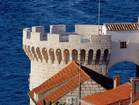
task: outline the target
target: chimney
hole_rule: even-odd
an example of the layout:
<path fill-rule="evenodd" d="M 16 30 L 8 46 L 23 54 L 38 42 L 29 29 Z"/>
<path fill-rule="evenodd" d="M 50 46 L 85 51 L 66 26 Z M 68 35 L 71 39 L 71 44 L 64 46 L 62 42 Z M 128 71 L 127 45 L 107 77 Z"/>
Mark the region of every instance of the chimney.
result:
<path fill-rule="evenodd" d="M 114 86 L 113 87 L 115 88 L 119 86 L 120 84 L 120 75 L 116 75 L 115 77 L 114 75 Z"/>
<path fill-rule="evenodd" d="M 131 99 L 131 104 L 138 100 L 139 98 L 139 78 L 134 78 L 136 79 L 131 78 L 133 79 L 130 79 L 131 85 L 131 91 L 130 95 Z"/>

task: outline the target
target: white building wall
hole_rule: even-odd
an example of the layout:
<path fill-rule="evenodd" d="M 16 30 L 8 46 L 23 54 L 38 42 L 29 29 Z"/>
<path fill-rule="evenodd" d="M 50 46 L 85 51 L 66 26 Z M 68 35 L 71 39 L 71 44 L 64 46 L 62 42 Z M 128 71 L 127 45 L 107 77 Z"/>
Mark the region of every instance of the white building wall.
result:
<path fill-rule="evenodd" d="M 101 28 L 102 26 L 103 25 L 97 26 L 99 25 L 88 25 L 82 24 L 84 25 L 75 25 L 75 32 L 81 35 L 89 36 L 92 35 L 98 35 L 99 31 L 98 33 L 98 28 Z"/>
<path fill-rule="evenodd" d="M 120 62 L 127 61 L 132 62 L 139 65 L 139 33 L 136 31 L 127 31 L 121 32 L 123 31 L 114 32 L 116 31 L 110 31 L 112 32 L 107 32 L 107 34 L 112 35 L 112 49 L 110 61 L 109 66 L 110 67 L 115 64 Z M 122 41 L 126 41 L 127 43 L 127 48 L 120 48 L 120 42 Z"/>

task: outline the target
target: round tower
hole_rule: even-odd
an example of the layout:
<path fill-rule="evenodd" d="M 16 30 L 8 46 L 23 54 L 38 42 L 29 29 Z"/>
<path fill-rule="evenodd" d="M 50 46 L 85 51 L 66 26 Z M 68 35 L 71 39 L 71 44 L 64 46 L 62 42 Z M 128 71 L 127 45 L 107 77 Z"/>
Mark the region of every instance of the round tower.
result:
<path fill-rule="evenodd" d="M 30 89 L 34 88 L 41 84 L 41 83 L 45 81 L 61 70 L 66 64 L 72 60 L 76 61 L 81 64 L 104 75 L 108 74 L 107 73 L 107 66 L 109 62 L 111 51 L 111 36 L 109 35 L 98 35 L 96 31 L 97 30 L 97 26 L 93 25 L 76 25 L 75 28 L 75 32 L 66 32 L 66 26 L 64 25 L 51 25 L 50 28 L 50 32 L 46 33 L 44 31 L 44 27 L 40 26 L 36 26 L 31 28 L 25 28 L 23 31 L 23 48 L 27 56 L 28 56 L 31 61 L 30 82 Z"/>

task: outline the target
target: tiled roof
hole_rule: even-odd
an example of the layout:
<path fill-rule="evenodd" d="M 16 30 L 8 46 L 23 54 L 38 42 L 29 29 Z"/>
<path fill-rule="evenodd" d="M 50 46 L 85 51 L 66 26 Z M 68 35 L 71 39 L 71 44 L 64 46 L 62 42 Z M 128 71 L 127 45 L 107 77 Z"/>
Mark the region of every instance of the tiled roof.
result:
<path fill-rule="evenodd" d="M 114 23 L 116 24 L 105 24 L 108 31 L 134 31 L 139 30 L 139 24 L 137 23 L 121 23 L 123 24 L 119 23 Z"/>
<path fill-rule="evenodd" d="M 94 105 L 108 105 L 113 104 L 117 102 L 122 102 L 120 101 L 128 100 L 130 97 L 131 88 L 131 84 L 127 83 L 123 85 L 121 85 L 118 87 L 117 88 L 105 91 L 106 92 L 96 93 L 96 94 L 91 96 L 87 96 L 83 98 L 84 101 L 90 103 Z"/>
<path fill-rule="evenodd" d="M 74 89 L 78 86 L 79 86 L 79 84 L 91 79 L 93 79 L 102 86 L 107 89 L 114 87 L 113 86 L 113 80 L 106 77 L 91 70 L 87 68 L 82 66 L 81 67 L 75 62 L 73 61 L 70 63 L 58 73 L 51 78 L 46 81 L 39 86 L 35 88 L 31 91 L 29 93 L 30 97 L 35 101 L 33 98 L 34 93 L 39 94 L 44 94 L 45 92 L 45 101 L 47 102 L 51 101 L 55 102 L 56 101 L 63 96 Z M 38 105 L 42 105 L 42 100 L 41 98 L 38 102 Z M 80 82 L 79 80 L 80 77 Z M 110 84 L 112 85 L 109 85 Z"/>
<path fill-rule="evenodd" d="M 139 105 L 139 100 L 136 101 L 136 102 L 131 105 Z"/>

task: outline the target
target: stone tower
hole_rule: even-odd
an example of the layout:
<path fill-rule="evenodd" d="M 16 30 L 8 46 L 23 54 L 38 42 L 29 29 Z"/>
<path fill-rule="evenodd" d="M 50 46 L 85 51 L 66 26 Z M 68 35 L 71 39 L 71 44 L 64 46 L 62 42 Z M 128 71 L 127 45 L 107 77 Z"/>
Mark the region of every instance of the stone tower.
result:
<path fill-rule="evenodd" d="M 107 72 L 107 65 L 109 61 L 111 50 L 111 36 L 109 35 L 98 35 L 97 29 L 98 29 L 96 25 L 76 25 L 75 28 L 75 32 L 66 32 L 66 26 L 64 25 L 51 25 L 50 28 L 50 32 L 46 33 L 44 32 L 44 28 L 41 26 L 36 26 L 31 28 L 27 28 L 23 30 L 23 47 L 26 54 L 29 58 L 31 62 L 30 79 L 30 89 L 31 89 L 39 85 L 44 81 L 48 79 L 58 72 L 58 71 L 66 65 L 69 61 L 74 60 L 81 64 L 98 72 L 105 75 Z"/>
<path fill-rule="evenodd" d="M 66 32 L 66 26 L 64 25 L 51 25 L 50 28 L 50 32 L 45 33 L 44 31 L 44 27 L 40 26 L 35 26 L 31 28 L 25 28 L 23 31 L 23 48 L 26 54 L 29 58 L 31 62 L 30 79 L 30 90 L 36 87 L 60 71 L 69 61 L 73 60 L 81 64 L 98 72 L 104 75 L 108 74 L 107 73 L 107 66 L 109 62 L 111 51 L 111 36 L 109 35 L 98 35 L 98 26 L 96 25 L 75 25 L 75 32 Z"/>

